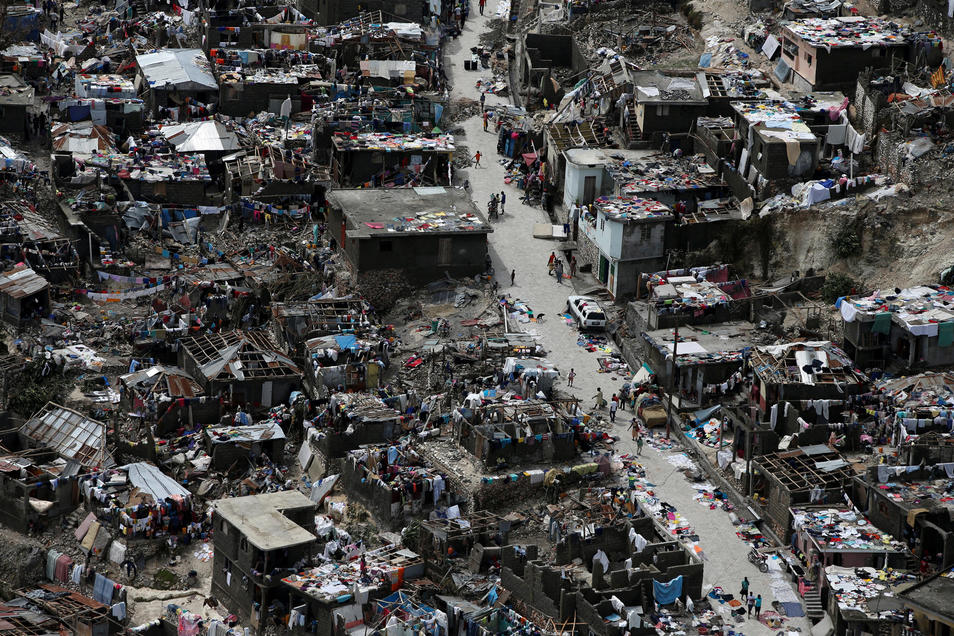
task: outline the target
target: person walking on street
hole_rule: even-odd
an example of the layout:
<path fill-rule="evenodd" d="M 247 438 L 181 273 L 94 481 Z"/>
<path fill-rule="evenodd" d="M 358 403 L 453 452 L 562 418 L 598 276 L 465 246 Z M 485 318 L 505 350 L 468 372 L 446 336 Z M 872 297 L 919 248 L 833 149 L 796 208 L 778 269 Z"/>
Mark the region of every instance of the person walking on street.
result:
<path fill-rule="evenodd" d="M 558 284 L 562 285 L 563 273 L 563 265 L 562 260 L 557 260 L 554 265 L 554 273 L 556 277 Z"/>
<path fill-rule="evenodd" d="M 757 620 L 759 619 L 762 605 L 762 596 L 758 595 L 755 600 L 755 615 Z"/>
<path fill-rule="evenodd" d="M 576 269 L 577 264 L 575 255 L 571 255 L 570 262 L 569 260 L 570 274 L 571 278 L 575 277 Z"/>
<path fill-rule="evenodd" d="M 483 130 L 486 132 L 488 129 L 488 120 L 489 114 L 487 110 L 483 110 L 482 118 L 483 120 Z"/>
<path fill-rule="evenodd" d="M 615 423 L 615 419 L 618 408 L 618 400 L 614 394 L 614 399 L 610 402 L 609 406 L 610 416 L 610 421 Z"/>
<path fill-rule="evenodd" d="M 480 160 L 482 155 L 480 151 L 479 150 L 474 154 L 475 167 L 478 168 L 480 167 Z"/>
<path fill-rule="evenodd" d="M 483 15 L 486 2 L 486 0 L 479 0 L 479 11 L 480 15 Z"/>
<path fill-rule="evenodd" d="M 744 576 L 741 586 L 740 597 L 744 600 L 747 598 L 750 584 L 748 579 Z"/>
<path fill-rule="evenodd" d="M 511 273 L 511 286 L 514 286 L 515 276 L 515 269 L 513 269 Z"/>
<path fill-rule="evenodd" d="M 747 598 L 747 609 L 748 607 L 747 616 L 751 616 L 754 608 L 755 602 L 755 595 L 750 592 Z"/>
<path fill-rule="evenodd" d="M 480 99 L 481 108 L 484 109 L 486 98 L 486 94 L 485 92 L 481 92 Z"/>
<path fill-rule="evenodd" d="M 621 389 L 619 396 L 619 404 L 620 410 L 625 411 L 626 404 L 629 398 L 629 386 L 627 385 Z"/>
<path fill-rule="evenodd" d="M 592 397 L 595 399 L 595 409 L 603 409 L 605 405 L 605 401 L 602 390 L 599 387 L 596 394 Z"/>
<path fill-rule="evenodd" d="M 549 256 L 547 265 L 548 267 L 548 275 L 552 275 L 555 265 L 556 257 L 555 252 L 551 252 L 551 255 Z"/>
<path fill-rule="evenodd" d="M 644 441 L 643 437 L 641 435 L 637 437 L 637 456 L 641 455 L 642 449 L 643 449 Z"/>
<path fill-rule="evenodd" d="M 504 206 L 505 208 L 506 197 L 505 192 L 501 191 L 499 196 L 500 208 L 500 212 L 502 215 L 505 211 Z"/>
<path fill-rule="evenodd" d="M 576 375 L 575 373 L 575 369 L 573 368 L 572 367 L 567 377 L 569 387 L 572 387 Z"/>

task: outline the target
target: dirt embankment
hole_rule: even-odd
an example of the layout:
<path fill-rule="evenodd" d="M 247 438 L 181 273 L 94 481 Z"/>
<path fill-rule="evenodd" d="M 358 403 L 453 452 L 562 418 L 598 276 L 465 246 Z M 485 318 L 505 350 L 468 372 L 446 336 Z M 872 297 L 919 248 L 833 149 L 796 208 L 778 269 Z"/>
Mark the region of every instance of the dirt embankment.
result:
<path fill-rule="evenodd" d="M 938 280 L 939 273 L 954 263 L 954 212 L 927 204 L 922 197 L 911 198 L 904 197 L 880 203 L 868 202 L 845 208 L 802 210 L 773 216 L 773 251 L 771 265 L 773 276 L 782 276 L 796 269 L 803 273 L 810 267 L 841 272 L 862 283 L 864 288 L 904 287 Z"/>
<path fill-rule="evenodd" d="M 13 531 L 8 528 L 0 527 L 0 596 L 9 597 L 16 590 L 26 586 L 34 585 L 45 580 L 45 570 L 46 548 L 38 541 L 34 539 Z"/>

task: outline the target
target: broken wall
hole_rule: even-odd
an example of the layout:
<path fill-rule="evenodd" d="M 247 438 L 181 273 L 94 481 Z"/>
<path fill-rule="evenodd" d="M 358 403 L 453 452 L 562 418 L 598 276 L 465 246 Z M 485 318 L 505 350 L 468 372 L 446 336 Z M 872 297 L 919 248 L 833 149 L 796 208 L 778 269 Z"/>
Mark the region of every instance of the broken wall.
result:
<path fill-rule="evenodd" d="M 560 569 L 549 567 L 541 561 L 528 559 L 523 565 L 523 572 L 508 566 L 507 551 L 513 552 L 513 546 L 506 546 L 502 552 L 501 585 L 511 592 L 511 598 L 515 598 L 551 618 L 560 618 L 560 600 L 564 590 L 570 590 L 570 581 L 562 577 Z"/>
<path fill-rule="evenodd" d="M 369 478 L 368 473 L 364 466 L 353 459 L 347 458 L 342 462 L 341 471 L 340 488 L 350 496 L 356 498 L 381 525 L 394 529 L 400 519 L 400 511 L 395 519 L 392 510 L 393 497 L 389 487 L 379 479 Z"/>
<path fill-rule="evenodd" d="M 324 429 L 319 431 L 320 436 L 316 445 L 316 450 L 330 460 L 343 457 L 348 451 L 356 449 L 360 446 L 369 444 L 373 445 L 386 443 L 401 434 L 400 422 L 388 420 L 389 421 L 366 421 L 353 424 L 353 433 L 340 432 Z"/>
<path fill-rule="evenodd" d="M 879 115 L 884 108 L 888 106 L 887 97 L 882 91 L 870 85 L 870 81 L 874 73 L 870 68 L 860 75 L 857 82 L 853 104 L 856 114 L 853 125 L 858 132 L 864 133 L 870 138 L 877 134 L 881 123 L 886 118 Z"/>
<path fill-rule="evenodd" d="M 494 467 L 501 461 L 517 466 L 530 462 L 547 462 L 568 460 L 574 458 L 577 454 L 573 432 L 563 433 L 548 433 L 549 438 L 538 441 L 533 437 L 511 438 L 505 446 L 493 438 L 494 426 L 484 425 L 474 427 L 462 422 L 461 426 L 468 426 L 470 434 L 462 438 L 460 444 L 466 450 L 489 466 Z"/>
<path fill-rule="evenodd" d="M 76 509 L 79 497 L 74 492 L 77 488 L 75 480 L 69 480 L 66 485 L 54 491 L 48 486 L 30 486 L 12 478 L 0 477 L 0 524 L 21 533 L 26 533 L 29 529 L 31 521 L 50 524 L 60 517 Z M 41 501 L 54 503 L 50 509 L 41 514 L 30 505 L 31 496 Z"/>

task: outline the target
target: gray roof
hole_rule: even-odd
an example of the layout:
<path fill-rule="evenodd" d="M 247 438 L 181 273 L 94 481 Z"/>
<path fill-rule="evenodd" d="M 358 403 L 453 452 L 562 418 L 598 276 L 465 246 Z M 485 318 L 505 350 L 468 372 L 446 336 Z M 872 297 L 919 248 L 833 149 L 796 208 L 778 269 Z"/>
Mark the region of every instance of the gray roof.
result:
<path fill-rule="evenodd" d="M 287 548 L 308 543 L 316 540 L 315 535 L 293 522 L 281 513 L 285 510 L 295 510 L 305 508 L 315 509 L 315 504 L 297 490 L 290 490 L 264 494 L 216 500 L 213 504 L 216 515 L 220 515 L 246 537 L 249 542 L 260 550 L 267 551 Z"/>
<path fill-rule="evenodd" d="M 34 89 L 16 75 L 0 75 L 0 104 L 28 106 L 33 104 L 34 98 Z"/>
<path fill-rule="evenodd" d="M 191 493 L 183 487 L 175 480 L 165 474 L 156 466 L 145 462 L 137 462 L 126 466 L 128 480 L 131 485 L 143 492 L 152 496 L 157 502 L 176 495 L 184 497 L 190 497 Z"/>
<path fill-rule="evenodd" d="M 195 91 L 209 91 L 218 89 L 217 83 L 211 72 L 211 66 L 202 49 L 165 49 L 155 52 L 137 56 L 136 60 L 148 85 L 153 88 Z"/>
<path fill-rule="evenodd" d="M 418 234 L 422 232 L 442 234 L 463 232 L 488 233 L 492 231 L 468 193 L 461 188 L 436 186 L 432 187 L 400 188 L 374 188 L 337 189 L 327 195 L 331 205 L 341 210 L 348 219 L 347 233 L 349 238 L 365 238 L 375 235 L 404 236 Z"/>
<path fill-rule="evenodd" d="M 954 606 L 951 601 L 954 597 L 954 568 L 950 568 L 897 594 L 907 606 L 913 607 L 935 615 L 949 620 L 954 618 Z"/>

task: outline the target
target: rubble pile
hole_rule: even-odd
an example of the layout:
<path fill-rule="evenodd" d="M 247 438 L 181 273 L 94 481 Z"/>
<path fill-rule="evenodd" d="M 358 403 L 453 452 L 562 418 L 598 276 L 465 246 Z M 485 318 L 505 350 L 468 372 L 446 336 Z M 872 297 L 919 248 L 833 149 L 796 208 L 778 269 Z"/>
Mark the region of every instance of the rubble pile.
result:
<path fill-rule="evenodd" d="M 870 16 L 862 5 L 800 1 L 764 10 L 730 0 L 698 6 L 574 0 L 558 3 L 436 1 L 406 5 L 266 2 L 66 3 L 6 7 L 0 66 L 0 550 L 0 633 L 265 634 L 590 635 L 941 632 L 951 625 L 951 544 L 954 471 L 954 279 L 944 206 L 949 192 L 951 76 L 944 52 L 947 23 Z"/>

